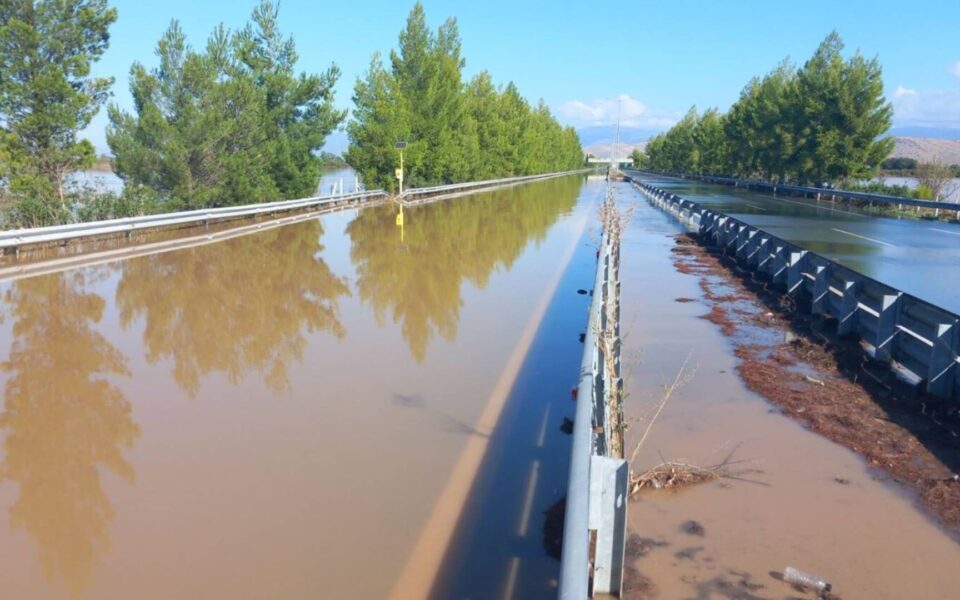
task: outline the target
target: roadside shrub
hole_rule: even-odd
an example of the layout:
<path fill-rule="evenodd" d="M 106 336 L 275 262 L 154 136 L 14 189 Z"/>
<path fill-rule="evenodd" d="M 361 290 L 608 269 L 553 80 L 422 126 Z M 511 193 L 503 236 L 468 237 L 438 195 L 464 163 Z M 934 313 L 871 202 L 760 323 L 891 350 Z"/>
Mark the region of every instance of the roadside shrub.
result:
<path fill-rule="evenodd" d="M 152 189 L 142 186 L 128 186 L 119 195 L 111 193 L 101 194 L 90 194 L 77 199 L 75 206 L 76 220 L 82 222 L 103 220 L 152 214 L 160 212 L 160 204 L 155 193 Z"/>
<path fill-rule="evenodd" d="M 31 228 L 65 223 L 70 221 L 70 211 L 62 204 L 49 202 L 34 194 L 23 194 L 9 197 L 3 212 L 3 228 L 8 229 Z"/>

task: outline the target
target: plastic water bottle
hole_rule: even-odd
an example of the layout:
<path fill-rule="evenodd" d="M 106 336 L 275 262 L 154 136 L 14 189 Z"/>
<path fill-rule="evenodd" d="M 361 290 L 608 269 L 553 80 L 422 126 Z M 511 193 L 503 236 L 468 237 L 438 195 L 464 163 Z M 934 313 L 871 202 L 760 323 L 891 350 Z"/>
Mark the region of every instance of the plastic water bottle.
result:
<path fill-rule="evenodd" d="M 787 566 L 784 571 L 783 577 L 785 582 L 796 585 L 802 586 L 817 592 L 821 597 L 826 593 L 831 591 L 832 587 L 830 583 L 815 575 L 801 571 L 793 567 Z"/>

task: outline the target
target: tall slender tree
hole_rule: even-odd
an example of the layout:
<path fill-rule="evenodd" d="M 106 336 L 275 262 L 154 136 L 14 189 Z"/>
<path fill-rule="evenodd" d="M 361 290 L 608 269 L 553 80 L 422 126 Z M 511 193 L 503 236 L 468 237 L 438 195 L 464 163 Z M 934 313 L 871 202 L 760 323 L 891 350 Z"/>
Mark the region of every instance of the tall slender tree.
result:
<path fill-rule="evenodd" d="M 877 58 L 867 60 L 858 52 L 845 62 L 842 56 L 843 43 L 837 32 L 832 32 L 820 45 L 812 57 L 796 75 L 796 96 L 800 102 L 797 118 L 799 129 L 798 167 L 794 176 L 801 182 L 835 181 L 847 178 L 868 178 L 878 171 L 881 163 L 893 149 L 893 139 L 879 137 L 891 126 L 892 107 L 883 96 L 882 72 Z"/>
<path fill-rule="evenodd" d="M 435 33 L 428 28 L 422 4 L 417 3 L 410 12 L 396 50 L 390 53 L 389 69 L 375 56 L 367 73 L 355 85 L 353 98 L 355 103 L 354 118 L 346 127 L 351 141 L 345 158 L 363 176 L 366 185 L 394 189 L 399 155 L 393 149 L 396 141 L 405 141 L 405 181 L 414 186 L 419 186 L 525 173 L 535 173 L 573 168 L 582 162 L 582 153 L 575 133 L 561 128 L 543 103 L 533 110 L 511 82 L 502 92 L 496 89 L 489 74 L 483 72 L 467 84 L 463 80 L 464 60 L 456 21 L 448 18 Z"/>

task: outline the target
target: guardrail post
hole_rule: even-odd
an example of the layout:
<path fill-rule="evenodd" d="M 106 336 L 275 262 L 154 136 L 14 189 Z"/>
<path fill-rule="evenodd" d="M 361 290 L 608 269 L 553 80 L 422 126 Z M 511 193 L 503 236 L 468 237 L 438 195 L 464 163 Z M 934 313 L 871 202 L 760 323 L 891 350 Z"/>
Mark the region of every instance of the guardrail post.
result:
<path fill-rule="evenodd" d="M 814 280 L 811 307 L 811 313 L 815 315 L 825 315 L 829 314 L 829 286 L 830 270 L 828 266 L 824 265 L 815 265 L 813 271 Z"/>
<path fill-rule="evenodd" d="M 958 322 L 955 320 L 948 323 L 937 324 L 934 331 L 935 337 L 932 348 L 926 387 L 928 393 L 935 396 L 947 398 L 952 396 L 958 368 L 957 361 L 958 349 L 960 349 L 958 326 Z"/>
<path fill-rule="evenodd" d="M 786 281 L 787 293 L 793 295 L 797 294 L 802 289 L 803 279 L 803 269 L 805 265 L 807 251 L 803 250 L 797 251 L 789 251 L 786 261 Z"/>
<path fill-rule="evenodd" d="M 620 597 L 622 584 L 626 530 L 626 510 L 628 475 L 628 465 L 626 460 L 592 455 L 590 471 L 590 498 L 589 529 L 597 531 L 594 559 L 593 594 L 611 594 Z"/>
<path fill-rule="evenodd" d="M 701 211 L 699 214 L 699 224 L 697 233 L 701 236 L 706 236 L 707 232 L 710 227 L 710 217 L 708 211 Z"/>
<path fill-rule="evenodd" d="M 785 245 L 775 243 L 772 239 L 767 246 L 774 246 L 770 253 L 769 265 L 768 270 L 772 282 L 776 284 L 784 284 L 786 280 L 787 258 Z"/>
<path fill-rule="evenodd" d="M 760 247 L 762 239 L 758 231 L 754 231 L 754 235 L 750 235 L 745 251 L 745 257 L 748 265 L 758 265 L 760 257 Z"/>
<path fill-rule="evenodd" d="M 748 244 L 757 232 L 753 228 L 744 225 L 740 227 L 737 239 L 737 245 L 735 251 L 735 255 L 737 259 L 742 259 L 746 258 Z"/>
<path fill-rule="evenodd" d="M 725 226 L 727 221 L 727 217 L 723 216 L 721 217 L 715 217 L 715 226 L 712 235 L 713 240 L 715 245 L 720 246 L 724 246 Z"/>
<path fill-rule="evenodd" d="M 859 302 L 858 298 L 861 285 L 859 281 L 844 281 L 843 286 L 838 317 L 838 335 L 842 337 L 849 334 L 855 330 L 857 323 L 859 306 Z"/>
<path fill-rule="evenodd" d="M 899 320 L 902 293 L 883 294 L 880 299 L 875 337 L 871 342 L 874 346 L 874 359 L 880 362 L 887 363 L 891 362 L 896 336 L 898 332 L 897 327 Z"/>
<path fill-rule="evenodd" d="M 728 219 L 725 229 L 724 238 L 724 245 L 725 249 L 735 251 L 739 234 L 739 226 Z"/>

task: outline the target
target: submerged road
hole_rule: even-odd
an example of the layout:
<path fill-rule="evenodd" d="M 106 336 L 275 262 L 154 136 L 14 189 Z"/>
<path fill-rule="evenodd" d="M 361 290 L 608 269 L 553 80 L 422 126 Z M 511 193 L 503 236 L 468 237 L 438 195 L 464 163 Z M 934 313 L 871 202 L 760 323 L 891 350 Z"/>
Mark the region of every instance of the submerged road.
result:
<path fill-rule="evenodd" d="M 0 597 L 45 600 L 136 598 L 290 598 L 555 597 L 559 565 L 546 517 L 565 491 L 571 439 L 560 427 L 575 409 L 569 391 L 580 363 L 588 296 L 576 293 L 592 281 L 597 259 L 586 230 L 604 184 L 574 175 L 409 208 L 400 227 L 393 204 L 217 227 L 212 231 L 159 232 L 125 254 L 102 250 L 87 262 L 38 258 L 37 266 L 0 274 L 0 510 L 10 526 L 0 538 Z"/>
<path fill-rule="evenodd" d="M 827 257 L 887 284 L 956 313 L 960 314 L 960 225 L 938 221 L 905 219 L 873 216 L 856 210 L 838 207 L 829 202 L 795 197 L 781 197 L 717 185 L 659 176 L 642 177 L 647 183 L 742 220 L 781 238 Z"/>

